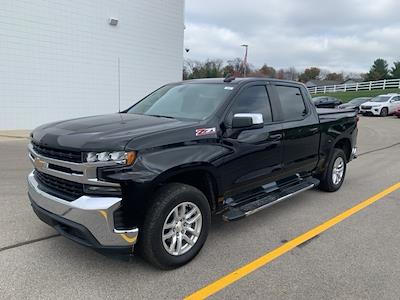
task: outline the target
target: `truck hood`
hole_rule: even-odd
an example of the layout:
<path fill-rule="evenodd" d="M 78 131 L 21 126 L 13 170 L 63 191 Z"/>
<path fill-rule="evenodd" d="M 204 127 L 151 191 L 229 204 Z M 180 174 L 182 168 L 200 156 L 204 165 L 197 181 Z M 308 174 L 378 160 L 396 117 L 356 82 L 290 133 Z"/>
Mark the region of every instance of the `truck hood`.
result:
<path fill-rule="evenodd" d="M 87 151 L 124 150 L 129 141 L 139 137 L 181 128 L 196 124 L 196 122 L 143 115 L 133 114 L 118 113 L 67 120 L 43 125 L 35 129 L 32 133 L 32 141 L 52 148 L 65 149 L 77 151 Z"/>

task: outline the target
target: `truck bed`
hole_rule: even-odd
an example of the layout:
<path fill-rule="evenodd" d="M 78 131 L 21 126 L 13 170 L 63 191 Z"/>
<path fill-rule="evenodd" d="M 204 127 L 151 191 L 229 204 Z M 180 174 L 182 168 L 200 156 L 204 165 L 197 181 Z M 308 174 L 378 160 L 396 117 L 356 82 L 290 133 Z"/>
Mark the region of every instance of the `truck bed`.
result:
<path fill-rule="evenodd" d="M 326 122 L 335 120 L 339 120 L 343 118 L 354 118 L 357 114 L 358 113 L 354 110 L 350 109 L 341 109 L 321 108 L 317 108 L 317 113 L 321 122 Z"/>

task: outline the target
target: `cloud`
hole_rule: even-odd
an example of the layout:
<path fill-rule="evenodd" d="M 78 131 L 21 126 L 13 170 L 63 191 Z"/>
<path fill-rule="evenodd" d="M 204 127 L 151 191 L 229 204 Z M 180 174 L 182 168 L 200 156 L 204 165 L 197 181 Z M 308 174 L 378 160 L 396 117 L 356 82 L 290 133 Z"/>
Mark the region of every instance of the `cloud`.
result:
<path fill-rule="evenodd" d="M 279 68 L 294 66 L 300 69 L 309 66 L 316 66 L 334 71 L 365 72 L 376 58 L 381 57 L 389 61 L 400 60 L 400 19 L 397 15 L 400 10 L 400 1 L 396 0 L 364 1 L 358 0 L 319 1 L 315 0 L 302 1 L 290 0 L 215 1 L 205 0 L 201 1 L 189 0 L 186 3 L 186 16 L 185 47 L 191 50 L 185 57 L 193 59 L 221 58 L 225 60 L 243 56 L 243 49 L 239 46 L 244 43 L 249 44 L 249 62 L 257 66 L 265 63 Z"/>

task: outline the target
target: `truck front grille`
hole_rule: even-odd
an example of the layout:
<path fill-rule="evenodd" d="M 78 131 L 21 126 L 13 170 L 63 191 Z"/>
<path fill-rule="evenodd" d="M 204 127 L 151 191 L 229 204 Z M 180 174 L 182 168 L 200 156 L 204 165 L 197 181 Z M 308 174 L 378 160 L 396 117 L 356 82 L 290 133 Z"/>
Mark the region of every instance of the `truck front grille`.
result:
<path fill-rule="evenodd" d="M 41 189 L 45 192 L 52 195 L 68 201 L 72 201 L 75 200 L 84 194 L 83 189 L 83 184 L 66 180 L 61 178 L 55 177 L 35 170 L 35 177 L 39 184 Z"/>
<path fill-rule="evenodd" d="M 47 157 L 64 161 L 68 161 L 72 162 L 81 163 L 82 161 L 82 157 L 81 152 L 69 151 L 56 149 L 41 145 L 37 144 L 39 143 L 32 142 L 33 150 L 37 153 L 46 157 Z"/>

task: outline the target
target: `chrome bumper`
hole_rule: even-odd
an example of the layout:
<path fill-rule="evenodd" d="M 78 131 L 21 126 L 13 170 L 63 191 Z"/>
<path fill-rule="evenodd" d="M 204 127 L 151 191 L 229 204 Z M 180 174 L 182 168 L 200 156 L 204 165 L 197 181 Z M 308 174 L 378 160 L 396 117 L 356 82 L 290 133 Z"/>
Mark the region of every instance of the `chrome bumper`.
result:
<path fill-rule="evenodd" d="M 120 207 L 121 198 L 117 197 L 104 197 L 82 196 L 73 201 L 69 202 L 46 193 L 40 189 L 32 171 L 28 176 L 28 193 L 32 202 L 41 208 L 60 217 L 81 225 L 89 231 L 102 247 L 126 247 L 133 246 L 136 242 L 139 229 L 135 228 L 128 230 L 118 230 L 114 228 L 114 221 L 113 217 L 114 211 Z"/>

